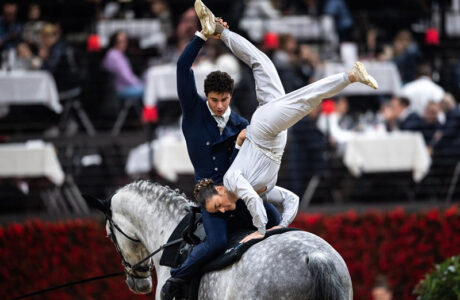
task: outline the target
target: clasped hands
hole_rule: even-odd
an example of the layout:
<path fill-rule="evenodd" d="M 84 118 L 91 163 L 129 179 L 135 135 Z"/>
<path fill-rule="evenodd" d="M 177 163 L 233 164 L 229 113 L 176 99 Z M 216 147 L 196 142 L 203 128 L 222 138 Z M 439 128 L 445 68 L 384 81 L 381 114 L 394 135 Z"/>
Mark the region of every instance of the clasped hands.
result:
<path fill-rule="evenodd" d="M 261 234 L 257 231 L 254 232 L 248 235 L 240 241 L 240 243 L 244 243 L 249 241 L 253 239 L 260 239 L 264 238 L 264 235 Z M 278 226 L 274 226 L 267 230 L 268 231 L 269 231 L 282 228 L 282 226 L 276 225 Z"/>

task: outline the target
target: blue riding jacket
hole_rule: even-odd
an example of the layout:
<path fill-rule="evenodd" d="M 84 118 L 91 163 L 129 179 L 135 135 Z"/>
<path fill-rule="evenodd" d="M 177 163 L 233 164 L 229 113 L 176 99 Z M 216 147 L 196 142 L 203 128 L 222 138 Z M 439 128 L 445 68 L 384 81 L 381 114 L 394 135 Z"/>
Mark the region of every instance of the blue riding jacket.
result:
<path fill-rule="evenodd" d="M 221 135 L 218 129 L 217 123 L 209 110 L 205 99 L 199 96 L 196 89 L 194 74 L 191 68 L 193 63 L 205 41 L 196 35 L 183 51 L 177 63 L 177 89 L 183 116 L 182 128 L 190 158 L 195 170 L 195 180 L 197 181 L 203 178 L 210 178 L 217 183 L 222 183 L 224 174 L 230 166 L 238 151 L 234 146 L 238 134 L 248 125 L 248 121 L 237 114 L 232 112 Z M 224 250 L 227 244 L 227 229 L 234 230 L 247 224 L 252 224 L 250 215 L 245 205 L 237 205 L 237 209 L 232 212 L 210 214 L 202 207 L 202 219 L 206 234 L 205 241 L 194 247 L 192 251 L 182 266 L 171 270 L 171 276 L 188 280 L 199 277 L 201 267 L 215 255 Z M 265 203 L 270 226 L 279 225 L 280 217 L 275 207 L 269 203 Z"/>
<path fill-rule="evenodd" d="M 199 37 L 195 36 L 185 49 L 179 58 L 177 65 L 177 86 L 180 103 L 182 109 L 183 117 L 182 128 L 186 141 L 188 153 L 195 170 L 195 180 L 197 181 L 203 178 L 211 178 L 214 182 L 221 183 L 223 178 L 238 150 L 234 147 L 236 139 L 241 130 L 245 129 L 248 124 L 247 120 L 232 111 L 227 124 L 221 135 L 217 127 L 217 123 L 211 114 L 205 100 L 197 93 L 194 75 L 193 71 L 191 67 L 198 53 L 205 41 Z"/>

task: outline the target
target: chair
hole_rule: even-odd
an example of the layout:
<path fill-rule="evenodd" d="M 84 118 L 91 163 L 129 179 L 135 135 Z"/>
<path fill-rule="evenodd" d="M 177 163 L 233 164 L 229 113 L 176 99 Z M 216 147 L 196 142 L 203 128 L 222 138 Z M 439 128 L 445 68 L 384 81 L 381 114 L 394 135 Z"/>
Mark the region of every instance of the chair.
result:
<path fill-rule="evenodd" d="M 59 135 L 64 135 L 62 134 L 71 135 L 73 133 L 70 126 L 72 126 L 70 122 L 72 119 L 72 112 L 74 111 L 76 115 L 79 119 L 85 130 L 88 135 L 92 136 L 96 136 L 96 131 L 87 114 L 83 108 L 80 101 L 80 97 L 82 93 L 81 87 L 76 87 L 69 90 L 64 91 L 59 93 L 60 100 L 63 104 L 64 108 L 58 125 Z"/>
<path fill-rule="evenodd" d="M 138 101 L 143 99 L 141 99 L 137 97 L 123 97 L 119 96 L 120 100 L 123 104 L 122 108 L 121 109 L 118 114 L 118 115 L 111 132 L 112 136 L 118 136 L 122 128 L 131 109 L 133 109 L 139 118 L 140 120 L 142 117 L 142 101 Z"/>
<path fill-rule="evenodd" d="M 452 178 L 450 182 L 448 191 L 446 199 L 446 203 L 449 204 L 451 203 L 452 198 L 455 191 L 458 180 L 460 173 L 460 162 L 457 162 Z"/>

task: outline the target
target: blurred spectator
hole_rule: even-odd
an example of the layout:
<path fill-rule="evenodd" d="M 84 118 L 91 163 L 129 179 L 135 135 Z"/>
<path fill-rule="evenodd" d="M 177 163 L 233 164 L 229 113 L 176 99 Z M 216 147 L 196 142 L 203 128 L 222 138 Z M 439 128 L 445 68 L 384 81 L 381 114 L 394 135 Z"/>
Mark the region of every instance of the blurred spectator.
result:
<path fill-rule="evenodd" d="M 39 52 L 39 56 L 42 61 L 41 69 L 48 71 L 52 74 L 56 82 L 59 91 L 64 91 L 72 89 L 78 86 L 82 75 L 80 67 L 77 62 L 75 54 L 73 49 L 65 43 L 65 42 L 61 37 L 61 31 L 59 27 L 50 23 L 46 23 L 41 30 L 41 40 Z"/>
<path fill-rule="evenodd" d="M 422 132 L 426 145 L 432 145 L 435 141 L 435 134 L 441 127 L 438 116 L 440 109 L 438 103 L 433 102 L 429 102 L 426 106 L 422 126 Z"/>
<path fill-rule="evenodd" d="M 297 54 L 297 41 L 293 35 L 287 34 L 279 34 L 279 47 L 273 54 L 272 60 L 277 70 L 286 92 L 286 94 L 304 85 L 302 78 L 297 74 L 296 69 L 298 59 Z"/>
<path fill-rule="evenodd" d="M 446 114 L 446 123 L 434 135 L 432 140 L 428 146 L 428 150 L 432 156 L 432 164 L 429 173 L 420 184 L 418 190 L 418 198 L 433 200 L 445 199 L 448 193 L 455 170 L 457 165 L 460 161 L 460 110 L 457 105 L 454 98 L 451 94 L 446 93 L 444 97 L 439 104 L 440 108 Z"/>
<path fill-rule="evenodd" d="M 411 104 L 410 108 L 420 116 L 424 116 L 425 107 L 430 101 L 438 103 L 443 97 L 445 92 L 440 86 L 433 82 L 431 78 L 432 72 L 430 65 L 427 63 L 422 63 L 417 65 L 416 72 L 417 79 L 405 85 L 402 90 L 402 94 L 410 100 Z"/>
<path fill-rule="evenodd" d="M 385 118 L 386 116 L 387 128 L 390 131 L 396 130 L 407 131 L 420 131 L 422 126 L 422 121 L 420 117 L 415 113 L 410 111 L 409 107 L 410 103 L 409 99 L 404 97 L 393 97 L 390 104 L 391 110 L 384 115 Z"/>
<path fill-rule="evenodd" d="M 317 124 L 318 127 L 324 135 L 328 136 L 331 144 L 337 147 L 338 152 L 341 154 L 344 152 L 344 147 L 347 142 L 352 138 L 353 134 L 351 130 L 354 126 L 353 119 L 347 114 L 349 107 L 347 98 L 341 96 L 335 103 L 330 100 L 327 100 L 323 101 L 323 106 L 329 101 L 333 104 L 333 111 L 326 113 L 323 109 L 323 113 L 319 116 Z"/>
<path fill-rule="evenodd" d="M 107 52 L 103 60 L 102 65 L 105 69 L 114 75 L 116 89 L 119 95 L 124 98 L 141 98 L 144 92 L 144 88 L 141 81 L 134 73 L 130 63 L 125 53 L 128 46 L 128 38 L 125 32 L 121 31 L 118 31 L 111 36 Z"/>
<path fill-rule="evenodd" d="M 392 52 L 393 59 L 397 66 L 403 83 L 406 83 L 414 80 L 416 75 L 415 76 L 415 72 L 416 66 L 422 55 L 417 44 L 413 41 L 412 34 L 407 30 L 402 30 L 397 33 L 393 43 L 393 54 Z M 424 114 L 422 110 L 421 115 Z"/>
<path fill-rule="evenodd" d="M 17 51 L 15 62 L 13 69 L 29 70 L 38 69 L 39 69 L 41 65 L 41 61 L 39 57 L 34 54 L 29 45 L 29 44 L 23 41 L 18 44 L 16 48 L 16 53 Z"/>
<path fill-rule="evenodd" d="M 327 0 L 324 5 L 323 14 L 327 15 L 331 15 L 334 19 L 336 29 L 341 41 L 350 39 L 350 32 L 353 26 L 353 19 L 348 8 L 346 3 L 342 0 Z"/>
<path fill-rule="evenodd" d="M 294 125 L 289 131 L 288 149 L 289 153 L 287 156 L 288 178 L 290 185 L 289 189 L 291 190 L 302 198 L 306 188 L 311 179 L 316 175 L 322 175 L 327 169 L 326 151 L 328 147 L 327 137 L 319 130 L 316 124 L 322 107 L 320 105 L 307 116 Z"/>
<path fill-rule="evenodd" d="M 372 60 L 374 59 L 379 60 L 384 60 L 388 57 L 391 57 L 391 55 L 385 55 L 384 53 L 387 48 L 384 48 L 382 43 L 379 29 L 375 27 L 372 27 L 367 30 L 366 35 L 366 39 L 364 44 L 362 47 L 360 55 L 361 59 L 365 59 Z"/>
<path fill-rule="evenodd" d="M 150 0 L 150 10 L 142 17 L 147 18 L 154 18 L 158 19 L 161 23 L 162 30 L 169 39 L 173 35 L 174 31 L 171 14 L 168 4 L 165 0 Z"/>
<path fill-rule="evenodd" d="M 440 152 L 444 153 L 448 155 L 452 155 L 458 159 L 460 158 L 460 109 L 457 104 L 454 97 L 450 93 L 446 93 L 439 105 L 441 109 L 445 114 L 446 118 L 446 122 L 442 127 L 440 133 L 435 137 L 438 141 L 435 145 L 434 152 Z"/>
<path fill-rule="evenodd" d="M 313 60 L 315 60 L 313 52 L 310 47 L 306 45 L 302 45 L 299 56 L 299 49 L 296 38 L 289 34 L 279 34 L 279 47 L 273 54 L 273 62 L 277 70 L 286 92 L 288 93 L 304 86 L 308 84 L 311 77 L 314 71 Z"/>
<path fill-rule="evenodd" d="M 317 50 L 313 49 L 313 48 L 306 44 L 299 44 L 299 69 L 301 74 L 305 81 L 304 85 L 311 83 L 315 74 L 316 70 L 322 63 L 320 56 Z"/>
<path fill-rule="evenodd" d="M 8 2 L 3 5 L 3 13 L 0 19 L 0 49 L 5 50 L 11 49 L 16 47 L 21 37 L 22 30 L 22 26 L 17 20 L 17 4 L 13 2 Z"/>
<path fill-rule="evenodd" d="M 393 293 L 388 283 L 387 278 L 383 275 L 380 274 L 376 276 L 374 285 L 371 292 L 372 298 L 372 300 L 392 300 L 393 298 Z"/>
<path fill-rule="evenodd" d="M 196 13 L 193 7 L 189 7 L 180 17 L 176 28 L 174 40 L 172 38 L 172 42 L 165 51 L 162 51 L 161 55 L 154 64 L 176 63 L 179 56 L 183 51 L 185 47 L 188 43 L 193 37 L 196 31 L 199 31 L 198 20 Z"/>
<path fill-rule="evenodd" d="M 31 3 L 28 8 L 27 21 L 24 25 L 22 37 L 27 43 L 33 47 L 38 48 L 40 43 L 40 33 L 44 23 L 41 19 L 41 10 L 40 5 L 36 3 Z"/>

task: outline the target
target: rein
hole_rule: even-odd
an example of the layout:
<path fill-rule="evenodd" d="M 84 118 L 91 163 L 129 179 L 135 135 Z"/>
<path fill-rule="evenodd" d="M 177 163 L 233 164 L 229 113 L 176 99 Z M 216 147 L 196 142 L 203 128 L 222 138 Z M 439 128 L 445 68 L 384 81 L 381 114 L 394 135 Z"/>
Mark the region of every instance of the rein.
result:
<path fill-rule="evenodd" d="M 129 263 L 125 261 L 117 242 L 115 235 L 111 234 L 114 236 L 112 238 L 116 247 L 117 251 L 120 255 L 124 266 L 125 267 L 125 271 L 114 273 L 106 274 L 70 282 L 60 285 L 43 289 L 10 299 L 10 300 L 14 300 L 21 299 L 45 293 L 62 288 L 89 282 L 112 277 L 119 276 L 126 273 L 136 278 L 148 278 L 146 277 L 141 277 L 135 274 L 134 271 L 146 272 L 150 271 L 154 265 L 151 263 L 147 266 L 140 265 L 151 258 L 156 254 L 166 248 L 181 242 L 183 241 L 183 237 L 164 244 L 144 258 L 142 259 L 131 267 Z M 112 218 L 106 213 L 105 215 L 110 224 L 111 228 L 115 228 L 128 239 L 134 242 L 140 243 L 141 241 L 135 238 L 129 236 L 121 230 L 117 224 L 113 222 Z"/>

